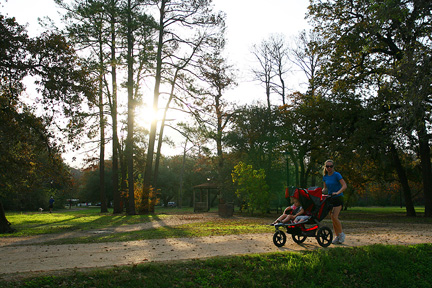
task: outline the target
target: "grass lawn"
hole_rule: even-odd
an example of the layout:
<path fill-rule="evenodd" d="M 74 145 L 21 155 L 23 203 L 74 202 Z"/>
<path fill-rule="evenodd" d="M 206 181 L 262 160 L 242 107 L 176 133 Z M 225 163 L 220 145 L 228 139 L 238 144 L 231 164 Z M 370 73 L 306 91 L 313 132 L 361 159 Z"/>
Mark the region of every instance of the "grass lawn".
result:
<path fill-rule="evenodd" d="M 115 215 L 108 213 L 100 213 L 100 208 L 94 207 L 75 210 L 59 210 L 52 214 L 35 212 L 27 213 L 6 213 L 7 218 L 18 232 L 11 234 L 0 234 L 0 238 L 5 237 L 17 237 L 59 233 L 66 232 L 95 230 L 135 224 L 168 219 L 179 214 L 187 214 L 194 215 L 191 208 L 164 208 L 158 207 L 155 214 L 149 215 L 135 215 L 131 216 L 123 214 Z M 187 224 L 169 227 L 164 227 L 120 233 L 100 234 L 90 233 L 86 235 L 73 238 L 58 239 L 54 241 L 49 241 L 44 244 L 68 244 L 111 242 L 183 237 L 192 237 L 215 236 L 250 233 L 263 233 L 268 232 L 268 226 L 262 225 L 272 222 L 278 215 L 274 214 L 254 217 L 242 217 L 242 219 L 231 218 L 205 222 Z M 341 220 L 405 223 L 421 223 L 432 224 L 432 219 L 421 217 L 424 212 L 424 208 L 416 208 L 420 217 L 405 217 L 405 210 L 399 207 L 355 207 L 341 213 Z M 355 223 L 347 223 L 344 225 L 355 225 Z M 248 216 L 242 214 L 235 215 Z"/>
<path fill-rule="evenodd" d="M 31 236 L 76 231 L 83 231 L 94 230 L 144 223 L 154 221 L 165 220 L 178 214 L 185 214 L 194 215 L 191 209 L 159 208 L 155 215 L 115 215 L 108 213 L 99 213 L 99 208 L 88 208 L 75 211 L 61 210 L 54 213 L 6 213 L 7 220 L 12 223 L 12 227 L 18 230 L 16 233 L 8 234 L 0 234 L 0 239 L 3 237 L 16 237 Z M 216 221 L 211 221 L 187 224 L 170 227 L 162 227 L 143 230 L 120 233 L 104 234 L 91 234 L 74 238 L 60 239 L 45 243 L 48 244 L 69 244 L 125 241 L 166 238 L 183 237 L 196 237 L 250 233 L 252 230 L 255 233 L 268 232 L 268 226 L 262 225 L 271 221 L 266 218 L 253 217 L 244 219 L 222 219 L 220 218 Z"/>
<path fill-rule="evenodd" d="M 230 257 L 221 257 L 204 260 L 198 260 L 168 263 L 151 263 L 85 272 L 71 272 L 66 274 L 29 278 L 6 282 L 0 280 L 0 287 L 132 287 L 312 287 L 395 287 L 430 288 L 432 284 L 432 244 L 422 244 L 413 246 L 390 246 L 378 245 L 350 248 L 340 248 L 324 249 L 299 253 L 288 252 Z"/>
<path fill-rule="evenodd" d="M 232 257 L 221 257 L 204 260 L 197 260 L 168 263 L 152 263 L 83 272 L 53 273 L 49 276 L 45 276 L 13 280 L 8 282 L 0 280 L 0 287 L 182 287 L 381 287 L 432 287 L 432 243 L 408 246 L 375 245 L 362 247 L 322 249 L 297 253 L 286 252 Z M 166 219 L 178 213 L 192 212 L 184 209 L 168 208 L 157 210 L 155 215 L 139 215 L 133 216 L 105 214 L 99 214 L 99 207 L 77 211 L 61 210 L 54 213 L 6 213 L 7 218 L 19 232 L 11 235 L 0 235 L 0 242 L 2 237 L 38 235 L 63 232 L 72 230 L 83 231 Z M 169 229 L 161 228 L 111 235 L 112 239 L 87 238 L 83 239 L 72 239 L 73 243 L 83 243 L 105 241 L 124 241 L 140 239 L 175 237 L 197 237 L 211 235 L 221 235 L 250 233 L 251 229 L 258 234 L 264 228 L 267 233 L 269 228 L 262 224 L 275 217 L 275 215 L 234 220 L 230 219 L 177 226 Z M 351 208 L 347 211 L 343 211 L 343 219 L 353 221 L 405 222 L 432 224 L 432 220 L 421 217 L 409 218 L 405 216 L 405 210 L 398 207 L 372 207 L 368 208 Z M 425 212 L 420 208 L 416 211 L 420 214 Z"/>
<path fill-rule="evenodd" d="M 0 234 L 0 239 L 3 237 L 14 237 L 29 236 L 76 231 L 84 231 L 129 225 L 154 221 L 163 220 L 179 214 L 189 214 L 194 215 L 192 208 L 165 208 L 157 207 L 155 214 L 147 215 L 135 215 L 131 216 L 124 214 L 114 215 L 110 213 L 100 213 L 100 207 L 90 207 L 92 208 L 71 209 L 58 210 L 53 213 L 26 212 L 6 213 L 7 220 L 12 223 L 12 227 L 18 230 L 15 234 Z M 261 225 L 272 222 L 278 215 L 276 214 L 268 214 L 266 215 L 256 215 L 245 220 L 239 220 L 227 219 L 223 221 L 207 222 L 179 227 L 175 233 L 180 233 L 178 237 L 191 236 L 209 236 L 209 231 L 213 230 L 217 235 L 236 234 L 246 233 L 251 230 L 257 233 L 269 230 Z M 419 223 L 432 224 L 432 219 L 422 217 L 424 214 L 424 207 L 416 207 L 417 217 L 406 217 L 406 212 L 404 208 L 396 207 L 353 207 L 346 211 L 341 212 L 341 220 L 406 223 Z M 162 238 L 171 237 L 163 232 L 160 236 L 148 234 L 148 238 L 137 236 L 130 240 Z M 235 213 L 236 215 L 243 216 L 249 216 L 246 214 Z M 124 237 L 117 241 L 125 241 Z M 216 212 L 216 210 L 212 210 L 209 212 Z M 85 239 L 82 243 L 86 243 Z"/>
<path fill-rule="evenodd" d="M 58 210 L 53 213 L 48 213 L 30 212 L 24 213 L 20 212 L 14 213 L 6 213 L 7 220 L 12 223 L 12 227 L 18 230 L 16 233 L 5 235 L 0 235 L 0 237 L 10 236 L 14 237 L 58 233 L 76 230 L 82 230 L 82 231 L 107 227 L 111 227 L 141 223 L 162 219 L 168 216 L 163 214 L 147 215 L 140 215 L 128 216 L 124 214 L 116 215 L 109 213 L 100 213 L 100 208 L 93 207 L 91 208 L 85 208 L 74 210 Z"/>
<path fill-rule="evenodd" d="M 368 221 L 380 222 L 415 223 L 432 223 L 432 218 L 424 218 L 424 207 L 415 207 L 416 215 L 418 217 L 407 217 L 405 207 L 401 208 L 402 207 L 351 207 L 347 210 L 341 212 L 341 217 L 345 220 Z"/>

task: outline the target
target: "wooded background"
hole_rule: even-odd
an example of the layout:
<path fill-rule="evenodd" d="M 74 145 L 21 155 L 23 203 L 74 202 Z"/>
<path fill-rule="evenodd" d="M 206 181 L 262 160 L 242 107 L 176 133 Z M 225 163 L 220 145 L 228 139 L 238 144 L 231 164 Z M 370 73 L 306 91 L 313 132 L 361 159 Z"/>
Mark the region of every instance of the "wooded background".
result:
<path fill-rule="evenodd" d="M 219 184 L 219 191 L 212 200 L 234 202 L 251 212 L 286 205 L 284 191 L 287 186 L 305 187 L 322 185 L 322 167 L 325 160 L 332 159 L 348 184 L 345 199 L 346 207 L 357 205 L 405 205 L 408 216 L 415 216 L 414 205 L 424 205 L 427 218 L 432 216 L 431 128 L 432 50 L 432 2 L 417 0 L 370 1 L 366 0 L 310 1 L 307 17 L 314 29 L 302 32 L 290 43 L 282 35 L 273 35 L 250 48 L 255 62 L 250 71 L 251 80 L 262 84 L 263 103 L 236 104 L 224 95 L 237 84 L 238 71 L 225 55 L 225 13 L 214 10 L 211 1 L 125 0 L 69 1 L 55 0 L 64 16 L 62 29 L 47 24 L 46 32 L 36 37 L 29 37 L 24 27 L 11 18 L 0 15 L 0 130 L 0 206 L 10 210 L 33 210 L 47 206 L 49 197 L 53 194 L 59 207 L 71 198 L 86 202 L 100 202 L 102 213 L 112 204 L 114 213 L 152 213 L 155 205 L 175 201 L 177 205 L 189 206 L 192 202 L 193 186 L 207 182 Z M 69 167 L 62 158 L 67 142 L 79 147 L 89 142 L 98 144 L 81 171 Z M 183 155 L 164 156 L 161 149 L 172 142 L 163 134 L 167 127 L 174 129 L 184 138 Z M 137 106 L 150 105 L 154 111 L 164 110 L 163 118 L 153 120 L 149 130 L 136 124 Z M 305 91 L 294 91 L 286 84 L 293 70 L 300 69 L 309 82 Z M 25 90 L 24 79 L 31 77 L 38 91 Z M 143 103 L 143 94 L 150 90 L 153 96 L 153 103 Z M 111 157 L 107 159 L 106 143 L 112 143 Z M 183 116 L 172 119 L 173 111 Z M 31 93 L 33 104 L 25 101 Z"/>

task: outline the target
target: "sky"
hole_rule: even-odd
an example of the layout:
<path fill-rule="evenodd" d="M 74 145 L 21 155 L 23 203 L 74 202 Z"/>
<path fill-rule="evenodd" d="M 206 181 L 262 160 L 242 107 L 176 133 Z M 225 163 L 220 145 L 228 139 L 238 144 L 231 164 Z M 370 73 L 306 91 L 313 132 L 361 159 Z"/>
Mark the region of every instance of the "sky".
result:
<path fill-rule="evenodd" d="M 234 65 L 238 72 L 237 80 L 238 86 L 226 93 L 227 101 L 239 104 L 255 102 L 265 102 L 265 89 L 257 83 L 252 81 L 251 71 L 254 61 L 254 56 L 250 53 L 254 44 L 259 44 L 273 34 L 282 34 L 288 41 L 299 34 L 299 32 L 309 27 L 305 17 L 310 0 L 212 0 L 216 10 L 225 11 L 227 18 L 227 37 L 226 54 L 230 63 Z M 48 16 L 55 21 L 59 21 L 58 8 L 53 0 L 0 0 L 0 8 L 1 14 L 16 18 L 18 23 L 22 25 L 28 24 L 27 30 L 31 36 L 35 36 L 44 31 L 39 25 L 37 19 Z M 302 76 L 300 71 L 294 71 L 289 77 L 288 84 L 292 90 L 301 90 Z M 171 154 L 180 154 L 180 141 L 177 149 L 172 149 Z M 79 169 L 79 161 L 69 164 Z M 70 155 L 66 155 L 65 159 L 70 162 Z"/>
<path fill-rule="evenodd" d="M 251 82 L 251 68 L 255 59 L 251 52 L 252 48 L 254 44 L 258 45 L 264 40 L 268 39 L 271 34 L 280 34 L 286 37 L 287 41 L 298 35 L 300 31 L 310 28 L 305 18 L 309 4 L 309 0 L 230 0 L 214 0 L 213 2 L 217 10 L 224 11 L 227 15 L 227 37 L 228 41 L 226 49 L 229 60 L 239 71 L 238 87 L 229 93 L 229 95 L 245 95 L 243 101 L 250 103 L 251 99 L 264 102 L 265 100 L 265 89 L 257 83 Z M 293 89 L 300 89 L 300 84 L 298 80 L 302 76 L 294 75 L 290 75 L 295 81 L 287 81 L 288 85 L 292 85 Z"/>

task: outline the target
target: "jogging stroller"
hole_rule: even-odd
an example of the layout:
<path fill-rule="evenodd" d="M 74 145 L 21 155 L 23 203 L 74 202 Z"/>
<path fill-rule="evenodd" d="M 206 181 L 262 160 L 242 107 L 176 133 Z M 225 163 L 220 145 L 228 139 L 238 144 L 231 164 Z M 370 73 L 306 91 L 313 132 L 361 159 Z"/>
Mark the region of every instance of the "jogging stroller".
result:
<path fill-rule="evenodd" d="M 292 235 L 292 240 L 298 244 L 302 243 L 309 237 L 315 237 L 319 245 L 323 247 L 327 247 L 332 243 L 333 237 L 332 231 L 329 227 L 321 225 L 320 221 L 322 221 L 333 207 L 329 202 L 330 196 L 322 194 L 322 188 L 319 187 L 314 189 L 308 189 L 298 188 L 296 189 L 291 197 L 297 198 L 300 202 L 305 212 L 304 215 L 308 216 L 304 220 L 297 223 L 279 223 L 274 225 L 276 230 L 273 236 L 273 242 L 277 247 L 281 247 L 286 244 L 287 237 L 282 228 L 285 228 L 287 233 Z"/>

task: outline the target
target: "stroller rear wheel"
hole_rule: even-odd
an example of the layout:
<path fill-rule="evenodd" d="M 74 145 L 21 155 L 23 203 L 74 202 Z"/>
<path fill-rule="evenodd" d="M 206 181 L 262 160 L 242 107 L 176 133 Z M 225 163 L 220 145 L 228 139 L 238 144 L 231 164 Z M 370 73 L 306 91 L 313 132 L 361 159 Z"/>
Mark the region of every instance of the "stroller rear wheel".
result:
<path fill-rule="evenodd" d="M 333 239 L 333 235 L 331 229 L 325 226 L 321 228 L 320 228 L 317 233 L 316 238 L 320 246 L 324 247 L 328 247 L 331 243 Z"/>
<path fill-rule="evenodd" d="M 292 234 L 292 238 L 295 243 L 300 244 L 304 242 L 307 238 L 307 236 L 300 235 L 296 235 Z"/>
<path fill-rule="evenodd" d="M 283 231 L 277 230 L 274 234 L 273 239 L 273 243 L 274 241 L 275 246 L 280 247 L 284 246 L 286 242 L 287 238 L 285 233 Z"/>

